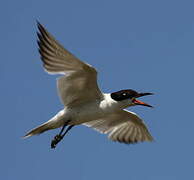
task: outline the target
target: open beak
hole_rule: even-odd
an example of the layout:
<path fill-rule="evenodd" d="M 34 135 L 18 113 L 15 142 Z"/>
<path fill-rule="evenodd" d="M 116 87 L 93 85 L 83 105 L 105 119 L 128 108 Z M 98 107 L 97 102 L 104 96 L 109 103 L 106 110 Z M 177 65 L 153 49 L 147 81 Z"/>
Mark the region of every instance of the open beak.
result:
<path fill-rule="evenodd" d="M 150 107 L 154 107 L 150 105 L 141 101 L 134 98 L 133 101 L 134 104 L 136 105 L 140 105 Z M 140 97 L 149 95 L 153 95 L 153 93 L 139 93 L 137 97 L 137 98 Z"/>

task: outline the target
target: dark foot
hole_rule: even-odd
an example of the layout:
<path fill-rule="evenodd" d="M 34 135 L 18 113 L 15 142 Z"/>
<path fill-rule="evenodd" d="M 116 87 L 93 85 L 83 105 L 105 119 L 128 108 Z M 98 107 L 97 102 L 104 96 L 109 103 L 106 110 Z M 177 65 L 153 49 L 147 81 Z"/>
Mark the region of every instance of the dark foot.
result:
<path fill-rule="evenodd" d="M 52 149 L 57 147 L 55 146 L 62 140 L 63 136 L 62 136 L 58 134 L 58 136 L 57 134 L 51 142 L 51 147 Z"/>

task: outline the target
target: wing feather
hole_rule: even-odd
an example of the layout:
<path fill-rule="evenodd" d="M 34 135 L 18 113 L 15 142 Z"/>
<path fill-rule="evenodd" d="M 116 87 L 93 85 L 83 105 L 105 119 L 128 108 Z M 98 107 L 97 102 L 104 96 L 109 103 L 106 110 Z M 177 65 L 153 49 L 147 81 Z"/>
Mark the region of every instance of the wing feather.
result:
<path fill-rule="evenodd" d="M 153 138 L 149 132 L 145 124 L 142 119 L 139 118 L 135 113 L 124 110 L 120 110 L 120 111 L 114 113 L 108 116 L 103 119 L 100 119 L 92 121 L 83 124 L 89 127 L 93 128 L 98 131 L 105 134 L 108 134 L 108 138 L 114 141 L 118 141 L 119 142 L 128 144 L 146 141 L 153 141 Z"/>
<path fill-rule="evenodd" d="M 102 94 L 98 87 L 97 82 L 97 71 L 90 65 L 85 63 L 80 60 L 67 50 L 59 43 L 55 39 L 39 22 L 38 27 L 39 31 L 37 34 L 38 38 L 39 54 L 40 52 L 42 62 L 45 69 L 48 73 L 55 74 L 61 74 L 65 75 L 58 79 L 57 82 L 58 91 L 64 105 L 71 106 L 75 105 L 89 101 L 102 98 Z"/>

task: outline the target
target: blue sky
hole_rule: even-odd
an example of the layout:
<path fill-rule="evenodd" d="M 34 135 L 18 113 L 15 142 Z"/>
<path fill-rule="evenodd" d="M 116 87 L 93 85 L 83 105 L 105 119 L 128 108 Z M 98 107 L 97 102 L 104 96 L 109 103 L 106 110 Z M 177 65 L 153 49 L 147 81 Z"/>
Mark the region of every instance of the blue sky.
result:
<path fill-rule="evenodd" d="M 168 0 L 159 1 L 153 0 L 123 1 L 102 0 L 94 1 L 90 0 L 36 1 L 26 1 L 22 0 L 14 1 L 7 0 L 1 2 L 0 13 L 0 40 L 1 57 L 0 66 L 1 96 L 0 106 L 1 110 L 1 130 L 0 177 L 5 180 L 24 179 L 32 180 L 47 179 L 74 179 L 89 180 L 110 179 L 115 180 L 119 179 L 126 180 L 130 179 L 137 180 L 172 180 L 193 179 L 194 153 L 193 135 L 194 123 L 193 115 L 194 87 L 193 81 L 194 75 L 194 2 L 187 0 L 182 1 Z M 143 107 L 134 107 L 130 109 L 140 115 L 145 121 L 155 139 L 155 143 L 143 143 L 135 145 L 125 145 L 109 141 L 106 137 L 86 127 L 76 126 L 54 150 L 50 149 L 50 141 L 60 129 L 54 130 L 26 140 L 20 138 L 30 129 L 46 121 L 63 108 L 57 95 L 55 84 L 56 76 L 50 76 L 44 72 L 37 49 L 36 38 L 36 19 L 40 21 L 63 45 L 79 58 L 96 67 L 99 73 L 98 80 L 99 85 L 104 92 L 110 92 L 130 88 L 139 91 L 155 92 L 154 96 L 142 98 L 145 102 L 155 105 L 154 109 Z"/>

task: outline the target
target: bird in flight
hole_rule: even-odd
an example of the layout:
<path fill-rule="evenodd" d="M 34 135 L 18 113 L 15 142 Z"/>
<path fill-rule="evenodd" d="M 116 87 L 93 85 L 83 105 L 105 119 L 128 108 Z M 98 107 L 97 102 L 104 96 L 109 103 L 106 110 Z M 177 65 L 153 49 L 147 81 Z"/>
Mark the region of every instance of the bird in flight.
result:
<path fill-rule="evenodd" d="M 123 143 L 130 144 L 147 141 L 153 141 L 153 139 L 143 120 L 134 113 L 127 110 L 125 108 L 132 106 L 140 105 L 149 107 L 153 106 L 136 99 L 143 96 L 152 95 L 152 93 L 140 93 L 130 89 L 122 90 L 111 93 L 103 93 L 99 88 L 97 82 L 97 72 L 95 68 L 88 64 L 80 60 L 66 49 L 38 22 L 37 23 L 39 33 L 37 31 L 39 51 L 45 71 L 51 74 L 58 74 L 63 75 L 57 79 L 57 86 L 59 95 L 64 106 L 65 107 L 52 118 L 46 122 L 28 132 L 24 137 L 25 138 L 42 133 L 49 130 L 62 127 L 61 131 L 55 136 L 51 142 L 51 148 L 55 148 L 56 146 L 73 126 L 80 125 L 84 125 L 92 128 L 101 133 L 107 134 L 109 139 Z"/>

